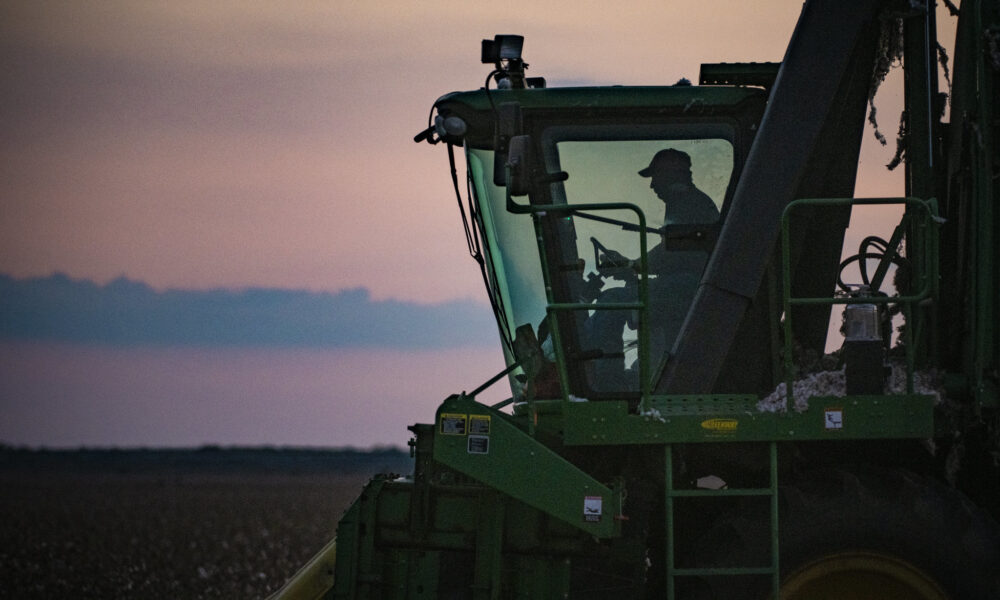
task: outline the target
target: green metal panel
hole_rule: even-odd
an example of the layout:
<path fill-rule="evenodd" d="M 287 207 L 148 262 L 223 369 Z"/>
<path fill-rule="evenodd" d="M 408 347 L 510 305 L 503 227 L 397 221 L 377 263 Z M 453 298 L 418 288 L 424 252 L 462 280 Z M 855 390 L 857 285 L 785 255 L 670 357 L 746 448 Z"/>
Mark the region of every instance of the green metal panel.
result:
<path fill-rule="evenodd" d="M 425 505 L 426 511 L 414 518 L 409 509 L 421 494 L 421 486 L 408 479 L 374 479 L 344 515 L 337 528 L 342 560 L 337 562 L 335 581 L 324 572 L 307 574 L 292 590 L 312 589 L 318 585 L 334 586 L 323 595 L 313 594 L 308 598 L 404 600 L 458 596 L 490 600 L 503 597 L 564 599 L 569 582 L 570 562 L 566 555 L 578 553 L 582 543 L 591 539 L 576 529 L 478 483 L 452 484 L 430 483 L 431 500 Z M 280 598 L 306 597 L 287 593 Z"/>
<path fill-rule="evenodd" d="M 507 416 L 464 396 L 451 396 L 440 406 L 437 413 L 434 446 L 434 459 L 451 468 L 599 538 L 619 536 L 622 500 L 620 490 L 604 485 L 522 431 L 509 421 Z"/>
<path fill-rule="evenodd" d="M 387 551 L 383 570 L 384 574 L 380 587 L 380 597 L 406 599 L 435 598 L 439 597 L 439 585 L 441 552 L 410 549 L 392 549 Z"/>
<path fill-rule="evenodd" d="M 998 129 L 996 114 L 997 85 L 996 49 L 988 50 L 988 35 L 981 35 L 973 41 L 977 56 L 984 57 L 992 50 L 994 65 L 991 71 L 983 58 L 975 63 L 975 80 L 979 88 L 976 101 L 977 124 L 973 124 L 978 142 L 970 147 L 974 175 L 973 188 L 974 201 L 972 221 L 979 224 L 974 233 L 974 255 L 975 265 L 973 289 L 975 296 L 973 307 L 971 367 L 974 397 L 981 406 L 995 408 L 998 404 L 998 394 L 996 372 L 998 364 L 996 322 L 998 311 L 997 267 L 994 261 L 998 254 L 996 238 L 998 227 L 996 205 L 1000 198 L 996 173 L 1000 160 L 997 153 L 995 136 Z M 996 8 L 996 3 L 972 2 L 968 6 L 974 17 L 973 31 L 984 32 L 988 24 L 993 32 L 994 45 L 1000 12 Z M 993 376 L 986 375 L 992 368 Z"/>
<path fill-rule="evenodd" d="M 475 578 L 473 594 L 474 600 L 496 600 L 500 598 L 501 584 L 501 571 L 503 542 L 504 504 L 499 493 L 491 491 L 484 494 L 483 499 L 483 512 L 490 517 L 479 519 L 477 526 L 475 564 Z"/>
<path fill-rule="evenodd" d="M 689 442 L 722 442 L 914 438 L 928 438 L 934 435 L 934 396 L 913 394 L 892 396 L 811 397 L 806 410 L 777 413 L 759 411 L 755 396 L 724 396 L 654 397 L 651 403 L 652 409 L 645 414 L 629 414 L 626 402 L 594 402 L 570 403 L 564 415 L 549 419 L 563 419 L 566 445 L 646 444 Z"/>
<path fill-rule="evenodd" d="M 504 581 L 513 589 L 519 591 L 515 598 L 542 599 L 566 599 L 570 585 L 570 558 L 561 556 L 536 555 L 534 556 L 518 556 L 511 560 L 509 567 L 504 570 Z"/>
<path fill-rule="evenodd" d="M 366 523 L 374 523 L 374 510 L 377 499 L 384 484 L 383 480 L 375 479 L 366 486 L 361 495 L 344 514 L 338 526 L 337 537 L 341 556 L 335 566 L 334 588 L 323 597 L 333 599 L 352 599 L 369 595 L 368 583 L 372 580 L 372 567 L 375 528 L 362 525 Z"/>

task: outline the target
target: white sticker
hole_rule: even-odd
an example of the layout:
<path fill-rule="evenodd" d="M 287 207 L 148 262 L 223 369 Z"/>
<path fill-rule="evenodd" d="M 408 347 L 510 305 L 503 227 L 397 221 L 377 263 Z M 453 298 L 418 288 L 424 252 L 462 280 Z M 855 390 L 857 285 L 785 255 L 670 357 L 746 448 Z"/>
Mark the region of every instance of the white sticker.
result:
<path fill-rule="evenodd" d="M 827 408 L 825 411 L 824 425 L 826 430 L 839 430 L 843 428 L 843 411 L 839 408 Z"/>
<path fill-rule="evenodd" d="M 474 435 L 469 435 L 468 437 L 467 450 L 469 454 L 489 454 L 489 443 L 490 439 L 488 436 Z"/>
<path fill-rule="evenodd" d="M 603 501 L 602 497 L 598 496 L 586 496 L 584 500 L 584 521 L 589 522 L 597 522 L 601 521 Z"/>

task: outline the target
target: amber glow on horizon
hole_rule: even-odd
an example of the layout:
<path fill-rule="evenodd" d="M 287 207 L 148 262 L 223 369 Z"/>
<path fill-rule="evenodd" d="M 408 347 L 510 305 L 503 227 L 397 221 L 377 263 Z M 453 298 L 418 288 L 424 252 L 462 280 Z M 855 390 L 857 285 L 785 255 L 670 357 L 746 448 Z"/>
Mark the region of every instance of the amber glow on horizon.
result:
<path fill-rule="evenodd" d="M 0 426 L 0 442 L 15 445 L 58 447 L 102 446 L 141 447 L 221 445 L 293 445 L 367 448 L 380 445 L 404 446 L 409 438 L 408 424 L 433 421 L 435 407 L 448 395 L 474 389 L 502 369 L 502 360 L 494 349 L 482 348 L 437 351 L 272 349 L 121 348 L 67 344 L 0 342 L 0 405 L 6 418 Z M 480 399 L 491 404 L 509 396 L 510 389 L 502 381 L 483 393 Z"/>

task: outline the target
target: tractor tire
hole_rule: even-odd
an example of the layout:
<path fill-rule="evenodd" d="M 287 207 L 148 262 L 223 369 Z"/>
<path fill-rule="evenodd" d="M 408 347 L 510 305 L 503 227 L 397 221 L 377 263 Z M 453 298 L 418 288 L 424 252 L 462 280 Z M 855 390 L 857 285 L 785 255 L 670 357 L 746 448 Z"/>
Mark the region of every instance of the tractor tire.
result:
<path fill-rule="evenodd" d="M 904 470 L 873 470 L 860 471 L 822 470 L 779 490 L 781 600 L 891 600 L 995 600 L 1000 598 L 1000 528 L 988 515 L 956 490 Z M 769 563 L 770 523 L 759 502 L 753 510 L 739 510 L 735 515 L 721 518 L 701 543 L 700 562 L 712 566 L 760 566 Z M 702 581 L 708 585 L 696 597 L 732 600 L 765 600 L 773 596 L 768 578 L 744 578 L 735 585 L 732 577 L 714 577 Z"/>

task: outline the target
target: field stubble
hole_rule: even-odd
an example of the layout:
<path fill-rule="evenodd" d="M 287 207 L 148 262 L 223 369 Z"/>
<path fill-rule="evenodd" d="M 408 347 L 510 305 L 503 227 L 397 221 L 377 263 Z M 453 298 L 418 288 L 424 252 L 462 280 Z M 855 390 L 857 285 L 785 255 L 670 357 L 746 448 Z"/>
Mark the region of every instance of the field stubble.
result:
<path fill-rule="evenodd" d="M 308 472 L 289 474 L 262 472 L 125 473 L 58 470 L 53 472 L 0 471 L 0 560 L 4 573 L 0 598 L 49 598 L 58 597 L 107 598 L 263 598 L 276 589 L 334 535 L 337 521 L 368 479 L 366 473 Z"/>

